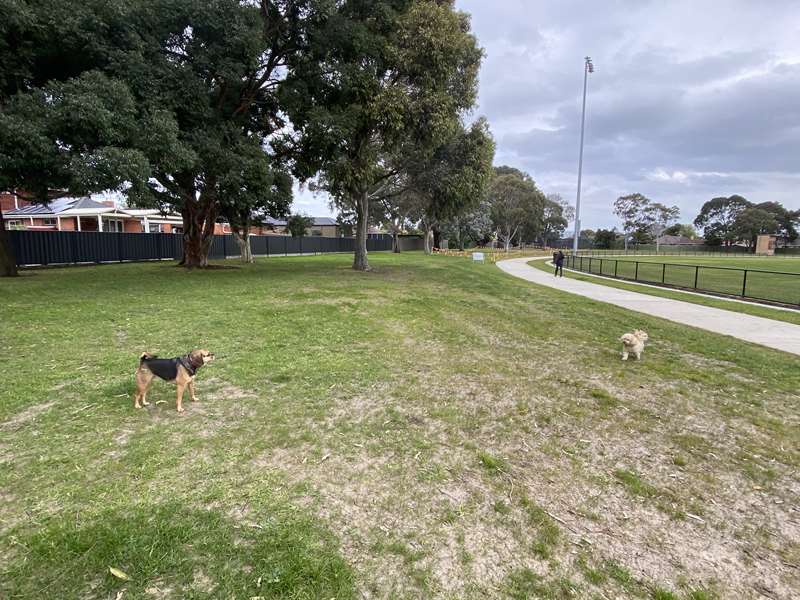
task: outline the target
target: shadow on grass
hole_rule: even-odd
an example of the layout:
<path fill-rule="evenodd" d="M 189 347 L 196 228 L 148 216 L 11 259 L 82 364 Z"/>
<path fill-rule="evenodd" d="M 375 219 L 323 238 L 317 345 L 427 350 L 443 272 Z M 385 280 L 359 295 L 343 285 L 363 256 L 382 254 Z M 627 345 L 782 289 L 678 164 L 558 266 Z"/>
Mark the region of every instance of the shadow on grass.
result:
<path fill-rule="evenodd" d="M 124 598 L 246 598 L 251 597 L 305 599 L 335 597 L 339 600 L 354 597 L 353 574 L 340 555 L 333 537 L 308 518 L 298 516 L 288 509 L 274 514 L 262 523 L 239 523 L 218 511 L 188 510 L 177 503 L 152 506 L 133 506 L 129 509 L 109 511 L 90 516 L 62 515 L 51 520 L 35 531 L 17 534 L 11 558 L 0 568 L 0 597 L 11 599 L 54 597 L 69 598 L 114 598 L 119 591 L 125 589 Z M 108 567 L 116 567 L 131 578 L 127 581 L 114 577 Z"/>

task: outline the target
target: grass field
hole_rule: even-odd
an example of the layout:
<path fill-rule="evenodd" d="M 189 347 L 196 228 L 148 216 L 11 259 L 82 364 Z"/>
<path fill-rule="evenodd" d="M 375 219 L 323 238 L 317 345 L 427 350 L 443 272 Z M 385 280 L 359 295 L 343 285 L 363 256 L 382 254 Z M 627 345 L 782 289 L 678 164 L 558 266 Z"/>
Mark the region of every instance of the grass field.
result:
<path fill-rule="evenodd" d="M 243 268 L 188 273 L 164 263 L 27 271 L 17 280 L 0 282 L 3 315 L 0 336 L 0 598 L 26 598 L 440 598 L 791 598 L 800 585 L 798 358 L 535 286 L 462 258 L 372 254 L 373 274 L 353 273 L 348 256 L 271 259 Z M 133 372 L 142 349 L 172 357 L 196 346 L 208 347 L 219 359 L 198 373 L 199 403 L 184 402 L 186 414 L 176 414 L 173 388 L 159 381 L 150 394 L 150 410 L 132 409 Z M 616 338 L 636 326 L 647 330 L 652 340 L 642 362 L 621 363 Z"/>
<path fill-rule="evenodd" d="M 653 287 L 657 284 L 644 285 L 606 278 L 601 278 L 580 272 L 571 272 L 568 267 L 564 272 L 564 276 L 575 279 L 659 297 L 669 298 L 746 314 L 779 320 L 800 325 L 800 310 L 780 310 L 767 304 L 758 304 L 754 301 L 746 302 L 733 302 L 712 296 L 704 296 L 664 287 Z M 532 260 L 529 264 L 534 267 L 552 274 L 553 268 L 548 261 Z M 609 269 L 604 262 L 604 273 Z"/>
<path fill-rule="evenodd" d="M 645 282 L 659 283 L 732 295 L 742 295 L 743 290 L 750 297 L 796 305 L 800 305 L 800 259 L 763 257 L 718 257 L 710 258 L 690 256 L 626 256 L 608 257 L 597 257 L 584 257 L 582 263 L 577 263 L 579 270 Z M 745 278 L 743 270 L 748 270 Z"/>

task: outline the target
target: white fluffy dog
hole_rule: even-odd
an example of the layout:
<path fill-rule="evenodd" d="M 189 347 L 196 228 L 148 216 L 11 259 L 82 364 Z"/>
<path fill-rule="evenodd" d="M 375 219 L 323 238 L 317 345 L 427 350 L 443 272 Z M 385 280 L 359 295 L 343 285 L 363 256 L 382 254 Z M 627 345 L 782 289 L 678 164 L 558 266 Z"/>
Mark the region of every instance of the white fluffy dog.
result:
<path fill-rule="evenodd" d="M 648 334 L 641 330 L 634 330 L 634 332 L 624 334 L 620 339 L 623 345 L 622 356 L 622 360 L 627 360 L 630 353 L 633 354 L 639 361 L 643 352 L 645 343 L 649 338 Z"/>

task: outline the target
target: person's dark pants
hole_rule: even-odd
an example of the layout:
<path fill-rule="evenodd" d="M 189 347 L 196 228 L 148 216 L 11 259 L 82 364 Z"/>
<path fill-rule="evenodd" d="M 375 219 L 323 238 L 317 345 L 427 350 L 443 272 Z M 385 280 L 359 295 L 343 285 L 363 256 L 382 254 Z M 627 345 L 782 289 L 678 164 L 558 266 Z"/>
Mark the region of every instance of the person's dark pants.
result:
<path fill-rule="evenodd" d="M 555 268 L 555 276 L 559 276 L 559 272 L 561 277 L 563 277 L 563 263 L 556 263 Z"/>

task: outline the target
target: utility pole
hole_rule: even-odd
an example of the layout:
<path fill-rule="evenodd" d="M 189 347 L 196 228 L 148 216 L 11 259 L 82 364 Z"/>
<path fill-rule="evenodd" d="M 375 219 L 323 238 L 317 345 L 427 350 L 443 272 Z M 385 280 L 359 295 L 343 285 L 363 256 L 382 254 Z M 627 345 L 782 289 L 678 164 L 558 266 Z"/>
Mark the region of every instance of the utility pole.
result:
<path fill-rule="evenodd" d="M 579 244 L 580 226 L 580 206 L 581 184 L 585 121 L 586 101 L 588 74 L 594 71 L 592 60 L 588 55 L 585 59 L 584 78 L 581 129 L 577 191 L 574 229 L 573 252 L 577 253 Z"/>

